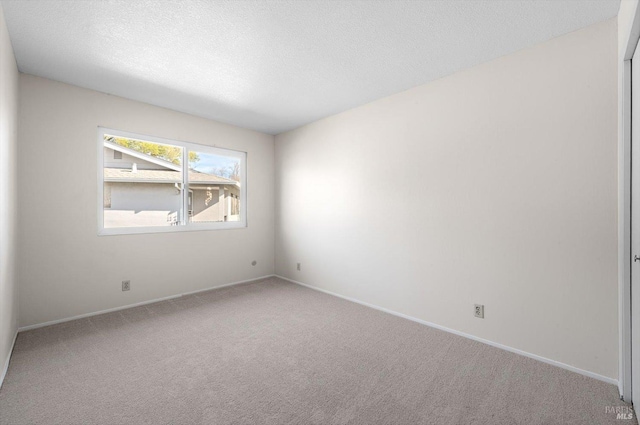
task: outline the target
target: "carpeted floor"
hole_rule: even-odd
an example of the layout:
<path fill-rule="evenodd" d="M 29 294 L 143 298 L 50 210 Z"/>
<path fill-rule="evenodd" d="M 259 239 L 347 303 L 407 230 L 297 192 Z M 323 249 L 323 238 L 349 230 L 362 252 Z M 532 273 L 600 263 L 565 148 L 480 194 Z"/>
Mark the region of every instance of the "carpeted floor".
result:
<path fill-rule="evenodd" d="M 589 424 L 624 423 L 606 408 L 623 405 L 614 386 L 362 306 L 273 278 L 250 284 L 231 287 L 48 327 L 19 334 L 5 383 L 0 392 L 0 424 L 418 424 Z"/>

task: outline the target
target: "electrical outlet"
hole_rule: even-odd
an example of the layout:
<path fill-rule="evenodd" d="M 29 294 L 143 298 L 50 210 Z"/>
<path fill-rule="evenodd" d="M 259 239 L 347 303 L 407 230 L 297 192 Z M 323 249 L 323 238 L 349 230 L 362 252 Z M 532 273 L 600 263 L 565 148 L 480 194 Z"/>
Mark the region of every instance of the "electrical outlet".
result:
<path fill-rule="evenodd" d="M 484 305 L 476 304 L 474 306 L 474 316 L 478 318 L 484 318 Z"/>
<path fill-rule="evenodd" d="M 300 271 L 301 269 L 301 263 L 297 263 L 297 271 Z"/>
<path fill-rule="evenodd" d="M 129 291 L 130 289 L 130 280 L 126 280 L 122 281 L 122 291 Z"/>

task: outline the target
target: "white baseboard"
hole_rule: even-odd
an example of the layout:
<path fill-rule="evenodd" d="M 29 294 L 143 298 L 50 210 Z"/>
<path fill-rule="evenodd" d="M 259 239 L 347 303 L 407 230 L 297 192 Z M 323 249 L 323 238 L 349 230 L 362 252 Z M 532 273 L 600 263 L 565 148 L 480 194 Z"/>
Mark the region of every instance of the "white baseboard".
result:
<path fill-rule="evenodd" d="M 279 275 L 275 275 L 275 277 L 321 292 L 334 296 L 368 307 L 396 316 L 406 319 L 441 330 L 498 348 L 552 365 L 564 369 L 592 378 L 611 384 L 618 386 L 618 380 L 553 360 L 485 339 L 436 324 L 375 305 L 310 285 Z"/>
<path fill-rule="evenodd" d="M 7 357 L 4 363 L 2 371 L 0 375 L 0 388 L 1 388 L 7 373 L 10 361 L 17 337 L 19 331 L 17 330 L 16 329 L 11 347 L 7 355 Z"/>
<path fill-rule="evenodd" d="M 25 326 L 18 329 L 18 332 L 26 331 L 53 325 L 75 320 L 99 315 L 118 311 L 137 307 L 186 296 L 221 288 L 247 283 L 273 277 L 276 275 L 267 275 L 259 277 L 230 283 L 189 292 L 179 294 L 150 300 L 113 308 L 83 314 L 61 319 L 54 320 L 32 325 Z"/>

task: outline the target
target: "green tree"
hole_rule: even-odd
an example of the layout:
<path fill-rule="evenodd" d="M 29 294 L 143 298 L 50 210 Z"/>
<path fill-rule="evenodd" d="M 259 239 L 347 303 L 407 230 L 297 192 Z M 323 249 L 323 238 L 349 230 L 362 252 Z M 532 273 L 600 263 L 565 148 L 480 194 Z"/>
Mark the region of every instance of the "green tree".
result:
<path fill-rule="evenodd" d="M 150 142 L 135 140 L 121 137 L 111 136 L 105 136 L 105 140 L 136 151 L 142 153 L 165 160 L 174 164 L 179 165 L 181 164 L 182 154 L 182 148 L 178 147 L 158 144 Z M 199 161 L 200 159 L 197 153 L 189 150 L 189 163 L 193 164 Z"/>

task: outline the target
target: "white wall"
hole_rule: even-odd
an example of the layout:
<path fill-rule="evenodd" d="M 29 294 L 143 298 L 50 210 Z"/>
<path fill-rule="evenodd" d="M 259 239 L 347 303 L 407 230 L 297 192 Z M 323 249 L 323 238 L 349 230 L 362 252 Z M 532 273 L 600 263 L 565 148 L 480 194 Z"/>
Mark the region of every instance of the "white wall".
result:
<path fill-rule="evenodd" d="M 279 275 L 611 378 L 618 379 L 617 253 L 617 110 L 616 25 L 615 18 L 516 53 L 276 136 L 276 271 Z M 485 320 L 473 318 L 473 303 L 485 304 Z"/>
<path fill-rule="evenodd" d="M 0 385 L 2 380 L 6 365 L 18 324 L 18 292 L 15 268 L 16 236 L 15 230 L 17 221 L 16 208 L 16 156 L 17 134 L 18 104 L 18 72 L 4 19 L 4 16 L 0 5 Z"/>
<path fill-rule="evenodd" d="M 274 269 L 274 231 L 273 136 L 231 126 L 173 111 L 32 76 L 20 74 L 19 212 L 20 218 L 19 274 L 20 278 L 20 325 L 25 326 L 248 279 L 272 274 Z M 243 229 L 97 237 L 97 126 L 245 151 L 248 155 L 248 227 Z M 123 279 L 131 279 L 131 292 L 120 292 Z M 204 265 L 217 272 L 210 274 Z M 255 259 L 258 266 L 250 266 Z"/>

